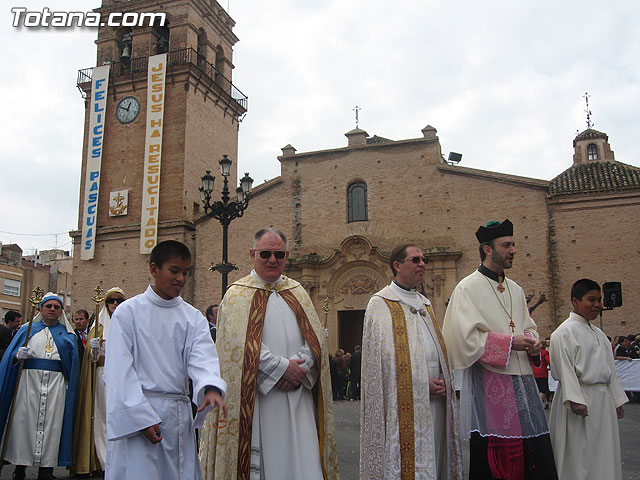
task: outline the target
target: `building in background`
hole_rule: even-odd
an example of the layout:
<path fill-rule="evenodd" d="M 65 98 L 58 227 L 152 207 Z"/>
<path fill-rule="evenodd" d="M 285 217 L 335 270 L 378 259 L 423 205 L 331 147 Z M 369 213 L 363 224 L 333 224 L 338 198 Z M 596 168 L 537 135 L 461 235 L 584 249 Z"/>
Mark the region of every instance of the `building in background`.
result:
<path fill-rule="evenodd" d="M 70 313 L 72 304 L 72 278 L 71 271 L 72 259 L 67 251 L 57 250 L 45 250 L 30 256 L 22 256 L 23 251 L 17 244 L 1 245 L 0 258 L 0 285 L 3 289 L 0 293 L 0 315 L 1 319 L 8 310 L 18 310 L 23 316 L 23 321 L 27 321 L 31 310 L 29 298 L 37 286 L 45 292 L 55 292 L 65 301 L 66 311 Z"/>
<path fill-rule="evenodd" d="M 251 270 L 249 255 L 253 233 L 263 226 L 279 227 L 289 236 L 291 253 L 287 274 L 304 284 L 326 326 L 330 348 L 341 347 L 348 351 L 360 343 L 363 315 L 369 297 L 390 281 L 389 255 L 394 246 L 407 240 L 418 244 L 429 260 L 424 286 L 440 323 L 454 285 L 480 265 L 475 229 L 488 221 L 510 219 L 515 225 L 517 257 L 510 274 L 538 306 L 532 315 L 546 337 L 570 311 L 569 286 L 580 277 L 623 282 L 624 306 L 604 314 L 604 330 L 609 334 L 640 332 L 640 319 L 633 315 L 640 308 L 639 289 L 640 251 L 636 246 L 640 221 L 640 168 L 616 161 L 606 134 L 589 128 L 574 138 L 574 159 L 558 159 L 558 176 L 550 181 L 524 177 L 472 168 L 444 160 L 436 129 L 427 125 L 415 139 L 391 140 L 357 128 L 346 133 L 347 145 L 313 152 L 298 152 L 291 144 L 282 148 L 280 175 L 254 188 L 248 210 L 230 226 L 229 257 L 240 269 L 230 273 L 230 283 Z M 89 100 L 85 121 L 79 225 L 73 236 L 73 308 L 88 308 L 95 285 L 123 287 L 128 297 L 144 291 L 150 280 L 147 254 L 140 254 L 141 236 L 146 235 L 143 215 L 147 153 L 151 108 L 147 101 L 150 60 L 159 53 L 168 53 L 164 93 L 162 157 L 157 189 L 157 241 L 173 238 L 188 244 L 194 256 L 193 277 L 183 295 L 201 311 L 222 297 L 220 275 L 208 269 L 221 261 L 221 224 L 202 215 L 198 188 L 205 169 L 217 170 L 217 160 L 226 153 L 234 162 L 230 179 L 232 187 L 237 181 L 238 128 L 247 110 L 247 99 L 231 82 L 234 21 L 216 1 L 186 0 L 123 3 L 105 0 L 99 12 L 148 10 L 167 13 L 166 27 L 136 27 L 127 30 L 99 27 L 97 65 L 110 64 L 102 149 L 93 259 L 81 260 L 83 213 L 92 186 L 86 183 L 88 146 L 92 144 Z M 79 71 L 78 86 L 92 99 L 91 68 Z M 121 114 L 133 105 L 139 110 L 134 116 Z"/>

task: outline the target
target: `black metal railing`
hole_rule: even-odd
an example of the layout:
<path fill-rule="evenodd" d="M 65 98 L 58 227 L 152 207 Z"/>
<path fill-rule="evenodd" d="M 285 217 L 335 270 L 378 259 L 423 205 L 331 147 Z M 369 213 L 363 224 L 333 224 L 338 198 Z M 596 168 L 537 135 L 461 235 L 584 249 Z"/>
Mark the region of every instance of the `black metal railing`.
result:
<path fill-rule="evenodd" d="M 172 67 L 191 64 L 199 68 L 203 75 L 207 76 L 210 81 L 204 83 L 214 83 L 227 94 L 246 111 L 248 107 L 248 97 L 241 91 L 212 64 L 206 60 L 205 56 L 199 53 L 191 47 L 173 51 L 167 53 L 167 73 L 170 74 Z M 111 63 L 110 74 L 110 78 L 115 79 L 119 77 L 133 75 L 146 74 L 148 66 L 148 57 L 137 57 L 139 58 L 124 59 L 118 62 Z M 78 71 L 77 86 L 91 82 L 93 68 L 86 68 Z"/>

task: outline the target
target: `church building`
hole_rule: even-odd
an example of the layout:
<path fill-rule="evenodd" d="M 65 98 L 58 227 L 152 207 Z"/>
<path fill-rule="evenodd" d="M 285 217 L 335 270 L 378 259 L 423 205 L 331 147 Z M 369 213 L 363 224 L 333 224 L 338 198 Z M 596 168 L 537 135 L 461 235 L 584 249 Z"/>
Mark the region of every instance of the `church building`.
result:
<path fill-rule="evenodd" d="M 391 140 L 357 128 L 346 133 L 345 145 L 312 152 L 299 152 L 290 144 L 282 148 L 281 175 L 253 188 L 246 212 L 229 226 L 229 260 L 239 268 L 228 275 L 230 283 L 251 271 L 250 252 L 253 234 L 261 227 L 275 226 L 288 234 L 291 253 L 286 274 L 305 285 L 327 330 L 330 350 L 340 347 L 350 352 L 360 342 L 364 310 L 371 295 L 390 282 L 389 254 L 398 243 L 416 242 L 428 259 L 424 288 L 441 323 L 448 300 L 457 282 L 477 268 L 480 262 L 474 231 L 487 221 L 510 219 L 514 225 L 517 252 L 513 268 L 507 272 L 531 298 L 532 314 L 543 336 L 547 336 L 570 312 L 570 287 L 576 279 L 588 277 L 600 282 L 622 282 L 623 306 L 603 313 L 603 328 L 610 335 L 640 332 L 640 320 L 632 314 L 640 308 L 639 291 L 640 250 L 636 246 L 640 221 L 640 168 L 616 161 L 606 134 L 590 128 L 575 136 L 573 159 L 558 159 L 558 176 L 549 181 L 471 168 L 445 161 L 435 127 L 427 126 L 407 140 Z M 193 277 L 183 296 L 201 311 L 222 297 L 220 274 L 209 269 L 221 261 L 222 227 L 218 221 L 203 214 L 198 188 L 206 169 L 226 153 L 233 162 L 229 183 L 236 186 L 238 127 L 248 108 L 247 98 L 232 82 L 233 21 L 215 0 L 140 1 L 125 3 L 104 0 L 101 12 L 124 9 L 165 12 L 169 21 L 166 27 L 140 27 L 125 31 L 104 26 L 99 29 L 97 66 L 109 65 L 99 191 L 93 235 L 93 257 L 83 260 L 88 200 L 92 185 L 90 165 L 92 85 L 95 68 L 80 71 L 79 85 L 88 97 L 78 231 L 74 232 L 73 308 L 87 308 L 95 285 L 122 287 L 129 297 L 142 292 L 150 280 L 147 253 L 143 253 L 147 229 L 155 231 L 155 242 L 173 238 L 187 244 L 194 255 Z M 148 91 L 153 79 L 148 67 L 164 53 L 164 106 L 159 186 L 149 185 L 149 131 L 153 136 L 153 100 Z M 133 119 L 118 117 L 118 106 L 133 97 L 140 110 Z M 144 213 L 149 187 L 155 192 L 157 220 Z"/>

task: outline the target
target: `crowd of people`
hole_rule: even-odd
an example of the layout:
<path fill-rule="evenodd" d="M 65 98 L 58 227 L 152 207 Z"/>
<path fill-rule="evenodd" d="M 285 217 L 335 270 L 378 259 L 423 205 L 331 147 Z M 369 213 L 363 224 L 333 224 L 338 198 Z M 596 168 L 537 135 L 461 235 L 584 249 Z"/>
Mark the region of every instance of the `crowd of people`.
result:
<path fill-rule="evenodd" d="M 589 278 L 576 281 L 568 294 L 573 310 L 548 339 L 540 339 L 522 288 L 504 273 L 512 267 L 516 250 L 512 224 L 507 220 L 480 226 L 476 233 L 481 265 L 459 282 L 451 295 L 442 327 L 436 320 L 430 300 L 420 291 L 428 260 L 416 243 L 399 244 L 390 254 L 389 266 L 394 280 L 371 297 L 365 313 L 361 346 L 329 354 L 325 331 L 307 292 L 300 283 L 283 275 L 289 255 L 287 235 L 274 227 L 257 231 L 249 255 L 254 269 L 230 285 L 221 303 L 208 306 L 204 315 L 180 297 L 191 268 L 191 252 L 182 242 L 170 240 L 159 243 L 150 254 L 149 269 L 153 282 L 145 292 L 128 299 L 120 287 L 109 288 L 100 309 L 93 316 L 81 308 L 68 320 L 63 300 L 53 293 L 45 294 L 33 319 L 22 326 L 19 312 L 8 312 L 0 332 L 0 433 L 3 462 L 15 465 L 13 479 L 25 479 L 27 467 L 38 467 L 38 479 L 52 479 L 54 466 L 67 466 L 76 477 L 103 475 L 108 479 L 338 479 L 339 475 L 333 401 L 360 400 L 360 479 L 462 479 L 462 437 L 470 438 L 469 479 L 593 480 L 622 478 L 618 424 L 628 399 L 617 377 L 614 361 L 638 358 L 640 336 L 617 336 L 612 343 L 593 322 L 603 308 L 600 286 Z M 549 372 L 559 384 L 552 394 L 548 384 Z M 453 371 L 462 376 L 458 393 Z"/>

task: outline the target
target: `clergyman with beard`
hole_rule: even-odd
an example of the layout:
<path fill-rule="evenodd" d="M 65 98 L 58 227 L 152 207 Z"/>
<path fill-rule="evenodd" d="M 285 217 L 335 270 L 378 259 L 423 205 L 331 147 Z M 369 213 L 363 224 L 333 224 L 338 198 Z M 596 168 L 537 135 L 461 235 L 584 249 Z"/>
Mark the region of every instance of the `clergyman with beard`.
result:
<path fill-rule="evenodd" d="M 453 368 L 463 370 L 463 384 L 461 390 L 461 416 L 463 420 L 463 431 L 470 435 L 470 480 L 505 478 L 519 478 L 553 480 L 558 478 L 552 452 L 547 421 L 532 370 L 530 362 L 539 364 L 542 344 L 539 338 L 536 326 L 528 311 L 524 290 L 504 273 L 511 268 L 516 251 L 512 223 L 508 220 L 490 222 L 476 231 L 481 261 L 479 268 L 461 281 L 455 288 L 450 299 L 443 325 L 444 340 L 453 362 Z"/>

